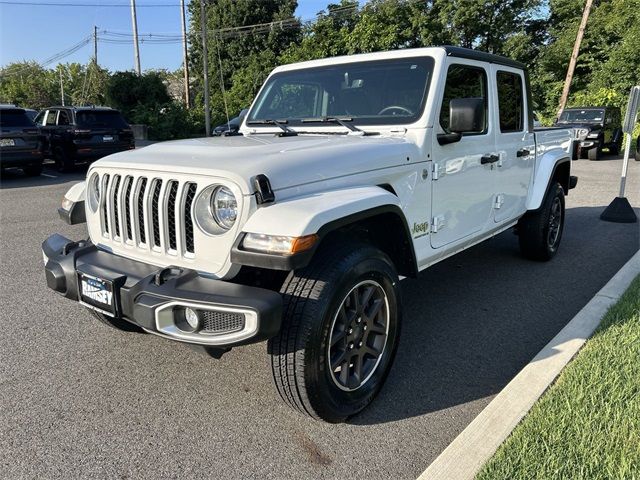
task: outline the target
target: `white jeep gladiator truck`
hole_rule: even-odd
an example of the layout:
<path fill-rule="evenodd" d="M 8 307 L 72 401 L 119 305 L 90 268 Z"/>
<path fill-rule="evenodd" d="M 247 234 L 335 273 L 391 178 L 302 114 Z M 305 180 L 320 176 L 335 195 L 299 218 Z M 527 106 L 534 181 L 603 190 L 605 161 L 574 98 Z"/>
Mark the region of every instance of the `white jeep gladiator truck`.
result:
<path fill-rule="evenodd" d="M 89 168 L 85 181 L 70 188 L 58 213 L 70 224 L 86 222 L 90 238 L 76 242 L 55 234 L 42 243 L 48 287 L 89 308 L 101 322 L 122 330 L 154 333 L 164 338 L 196 345 L 216 357 L 233 346 L 267 340 L 274 382 L 283 400 L 296 410 L 325 421 L 341 422 L 365 408 L 379 391 L 390 369 L 399 338 L 402 313 L 399 277 L 414 277 L 431 265 L 506 230 L 515 228 L 524 257 L 545 262 L 557 253 L 564 225 L 565 197 L 578 180 L 570 175 L 571 129 L 534 130 L 528 77 L 524 65 L 502 57 L 461 48 L 437 47 L 348 56 L 280 66 L 268 76 L 236 135 L 166 142 L 100 159 Z"/>

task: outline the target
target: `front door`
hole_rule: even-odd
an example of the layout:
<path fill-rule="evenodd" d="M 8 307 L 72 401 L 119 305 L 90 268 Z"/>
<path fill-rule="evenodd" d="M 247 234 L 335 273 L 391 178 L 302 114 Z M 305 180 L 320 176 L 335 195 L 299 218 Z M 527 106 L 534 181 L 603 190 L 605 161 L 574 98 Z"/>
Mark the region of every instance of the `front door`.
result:
<path fill-rule="evenodd" d="M 516 218 L 526 211 L 526 204 L 527 194 L 533 174 L 535 159 L 535 144 L 534 133 L 529 128 L 527 99 L 525 95 L 525 79 L 522 71 L 504 66 L 494 64 L 492 68 L 494 96 L 497 100 L 493 113 L 495 117 L 496 131 L 496 149 L 500 158 L 496 166 L 496 197 L 494 203 L 494 222 L 500 223 Z"/>
<path fill-rule="evenodd" d="M 485 123 L 483 133 L 465 134 L 458 142 L 440 145 L 434 135 L 433 144 L 432 209 L 431 246 L 436 249 L 484 231 L 491 222 L 491 214 L 494 196 L 494 177 L 495 162 L 482 161 L 482 157 L 488 157 L 494 154 L 495 146 L 493 121 L 488 112 L 492 94 L 488 87 L 489 72 L 483 63 L 471 61 L 458 61 L 449 65 L 444 91 L 441 95 L 441 106 L 439 115 L 434 122 L 434 133 L 449 133 L 449 102 L 455 98 L 483 98 L 485 106 Z"/>

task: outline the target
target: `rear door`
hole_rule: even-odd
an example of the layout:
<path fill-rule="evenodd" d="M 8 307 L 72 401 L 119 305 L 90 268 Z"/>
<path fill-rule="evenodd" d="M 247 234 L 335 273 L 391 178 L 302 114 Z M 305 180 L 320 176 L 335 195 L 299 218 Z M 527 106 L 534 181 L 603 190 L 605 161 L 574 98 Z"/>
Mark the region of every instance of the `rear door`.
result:
<path fill-rule="evenodd" d="M 464 134 L 460 141 L 441 146 L 435 137 L 433 143 L 432 210 L 431 244 L 433 248 L 439 248 L 464 239 L 485 230 L 491 221 L 491 216 L 494 194 L 494 163 L 481 163 L 482 157 L 493 154 L 495 144 L 493 120 L 489 114 L 492 93 L 488 86 L 490 75 L 489 64 L 470 60 L 455 59 L 448 65 L 447 78 L 444 89 L 440 94 L 440 104 L 439 115 L 434 122 L 434 133 L 449 133 L 449 102 L 455 98 L 484 98 L 485 114 L 484 130 L 480 133 Z"/>
<path fill-rule="evenodd" d="M 492 112 L 495 118 L 496 130 L 496 150 L 500 158 L 496 165 L 496 195 L 493 206 L 495 223 L 501 223 L 514 219 L 526 211 L 526 204 L 527 194 L 532 177 L 535 160 L 535 141 L 533 131 L 529 131 L 528 110 L 524 72 L 514 68 L 493 64 L 492 68 L 494 96 L 496 100 L 496 105 Z"/>

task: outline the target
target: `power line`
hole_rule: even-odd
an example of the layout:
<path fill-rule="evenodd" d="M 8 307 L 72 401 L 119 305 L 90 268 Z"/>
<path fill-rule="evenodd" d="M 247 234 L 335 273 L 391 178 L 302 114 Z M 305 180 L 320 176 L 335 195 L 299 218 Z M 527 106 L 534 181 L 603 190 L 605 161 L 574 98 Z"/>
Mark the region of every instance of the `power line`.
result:
<path fill-rule="evenodd" d="M 25 2 L 0 0 L 0 4 L 23 6 L 44 6 L 67 7 L 94 8 L 109 7 L 109 8 L 114 7 L 121 8 L 119 7 L 130 8 L 129 4 L 86 3 L 77 3 L 55 2 Z M 147 7 L 152 8 L 165 7 L 178 8 L 180 4 L 172 4 L 163 3 L 159 4 L 141 4 L 136 7 Z"/>

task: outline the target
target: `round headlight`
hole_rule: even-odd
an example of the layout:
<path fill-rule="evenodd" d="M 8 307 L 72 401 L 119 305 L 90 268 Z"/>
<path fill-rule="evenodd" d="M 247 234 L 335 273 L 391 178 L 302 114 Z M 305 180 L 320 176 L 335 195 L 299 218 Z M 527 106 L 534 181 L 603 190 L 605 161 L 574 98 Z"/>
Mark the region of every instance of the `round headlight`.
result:
<path fill-rule="evenodd" d="M 91 177 L 88 183 L 87 195 L 90 208 L 92 212 L 96 212 L 99 206 L 100 202 L 100 176 L 96 173 L 91 176 Z"/>
<path fill-rule="evenodd" d="M 211 211 L 215 221 L 221 227 L 227 230 L 233 226 L 236 220 L 238 211 L 236 198 L 230 189 L 224 186 L 219 186 L 214 191 L 211 197 Z"/>

